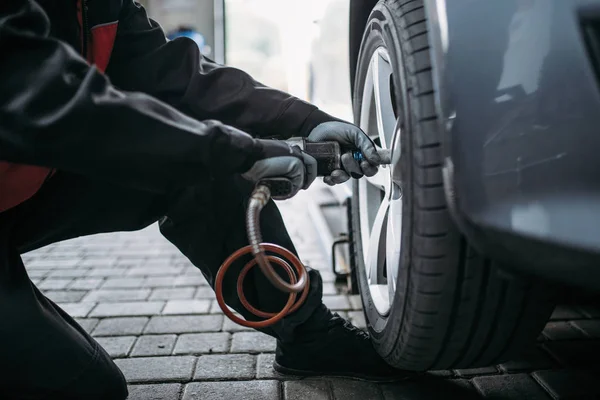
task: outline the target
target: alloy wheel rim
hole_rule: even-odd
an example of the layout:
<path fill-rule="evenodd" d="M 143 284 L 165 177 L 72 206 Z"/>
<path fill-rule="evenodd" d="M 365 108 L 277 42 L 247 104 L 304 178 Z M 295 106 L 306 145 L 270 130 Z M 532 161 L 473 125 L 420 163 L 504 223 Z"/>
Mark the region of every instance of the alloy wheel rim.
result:
<path fill-rule="evenodd" d="M 370 60 L 364 85 L 359 125 L 380 148 L 392 150 L 392 164 L 388 166 L 381 166 L 376 176 L 363 178 L 358 181 L 359 195 L 360 229 L 366 277 L 372 300 L 378 312 L 382 315 L 388 315 L 395 293 L 400 261 L 402 226 L 402 189 L 399 164 L 401 152 L 400 133 L 393 102 L 393 71 L 389 53 L 385 47 L 377 47 Z"/>

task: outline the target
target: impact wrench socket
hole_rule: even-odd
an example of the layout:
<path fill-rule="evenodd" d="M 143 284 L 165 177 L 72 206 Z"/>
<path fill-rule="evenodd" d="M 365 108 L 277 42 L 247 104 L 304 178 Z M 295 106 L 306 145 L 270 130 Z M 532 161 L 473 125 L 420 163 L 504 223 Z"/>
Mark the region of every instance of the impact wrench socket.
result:
<path fill-rule="evenodd" d="M 310 142 L 303 138 L 291 138 L 285 141 L 292 146 L 297 146 L 304 152 L 316 159 L 317 163 L 317 176 L 325 176 L 330 175 L 335 169 L 342 169 L 342 164 L 341 159 L 342 155 L 341 148 L 338 142 L 333 141 L 321 142 Z M 258 184 L 268 186 L 271 196 L 275 200 L 284 200 L 290 197 L 293 189 L 292 182 L 286 178 L 269 178 L 260 181 Z M 383 160 L 382 165 L 391 164 L 391 154 L 390 150 L 384 149 L 378 149 L 379 154 Z M 359 162 L 364 161 L 364 155 L 358 150 L 352 152 L 353 158 Z"/>

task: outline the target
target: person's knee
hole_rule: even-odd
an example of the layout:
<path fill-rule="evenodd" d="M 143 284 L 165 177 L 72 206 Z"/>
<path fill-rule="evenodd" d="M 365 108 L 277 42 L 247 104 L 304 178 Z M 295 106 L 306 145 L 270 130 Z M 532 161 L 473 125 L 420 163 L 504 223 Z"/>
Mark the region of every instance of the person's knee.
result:
<path fill-rule="evenodd" d="M 128 396 L 127 382 L 122 372 L 112 360 L 108 356 L 98 363 L 98 367 L 91 373 L 97 375 L 95 380 L 98 393 L 103 393 L 97 397 L 87 397 L 88 399 L 99 400 L 125 400 Z"/>
<path fill-rule="evenodd" d="M 100 353 L 93 364 L 88 368 L 84 372 L 78 379 L 66 388 L 64 390 L 63 398 L 68 399 L 107 400 L 125 400 L 128 396 L 127 382 L 121 371 L 108 355 L 100 348 Z"/>
<path fill-rule="evenodd" d="M 128 391 L 126 379 L 116 365 L 113 372 L 112 372 L 108 381 L 107 382 L 107 392 L 106 399 L 125 400 L 128 396 Z"/>

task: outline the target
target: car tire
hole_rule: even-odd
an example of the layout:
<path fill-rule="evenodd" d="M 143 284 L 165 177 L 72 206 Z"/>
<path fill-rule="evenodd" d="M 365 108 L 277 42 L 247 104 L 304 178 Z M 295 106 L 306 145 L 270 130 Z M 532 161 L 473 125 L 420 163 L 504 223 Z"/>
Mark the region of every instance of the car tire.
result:
<path fill-rule="evenodd" d="M 370 261 L 366 247 L 373 236 L 365 240 L 367 221 L 366 195 L 360 185 L 370 185 L 366 178 L 353 182 L 353 198 L 351 202 L 353 263 L 356 267 L 367 326 L 377 351 L 388 363 L 399 368 L 416 371 L 481 367 L 504 362 L 517 355 L 525 346 L 532 345 L 547 321 L 554 307 L 554 293 L 545 283 L 515 274 L 477 253 L 468 243 L 451 219 L 444 191 L 442 176 L 441 132 L 435 106 L 435 86 L 433 82 L 426 16 L 423 0 L 388 0 L 379 2 L 370 15 L 361 46 L 353 96 L 355 120 L 380 146 L 393 148 L 394 164 L 379 171 L 388 174 L 399 194 L 391 194 L 401 206 L 401 229 L 395 249 L 389 254 L 390 245 L 386 247 L 385 270 L 390 265 L 397 265 L 395 280 L 391 269 L 382 279 L 395 283 L 395 291 L 388 294 L 389 310 L 385 312 L 375 304 L 376 298 L 386 297 L 377 291 L 376 274 L 370 281 L 368 277 Z M 372 120 L 365 122 L 366 107 L 376 107 L 376 100 L 365 101 L 365 95 L 375 84 L 367 85 L 376 57 L 389 61 L 391 72 L 389 92 L 396 122 L 390 143 L 379 135 Z M 386 213 L 388 238 L 391 225 L 391 208 Z M 389 262 L 395 251 L 399 254 L 397 263 Z M 378 237 L 379 245 L 370 248 L 380 251 L 382 238 Z M 372 81 L 382 82 L 381 71 Z M 398 182 L 395 174 L 402 176 Z"/>

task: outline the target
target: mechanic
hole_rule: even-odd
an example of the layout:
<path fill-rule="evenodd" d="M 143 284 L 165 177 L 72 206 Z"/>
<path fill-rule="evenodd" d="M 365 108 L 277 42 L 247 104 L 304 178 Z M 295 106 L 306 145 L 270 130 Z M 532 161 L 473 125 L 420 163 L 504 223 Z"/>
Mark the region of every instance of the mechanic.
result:
<path fill-rule="evenodd" d="M 289 94 L 263 86 L 241 70 L 219 65 L 201 55 L 195 42 L 185 37 L 168 42 L 159 24 L 148 18 L 143 7 L 131 0 L 10 0 L 0 5 L 0 246 L 0 398 L 14 399 L 126 399 L 128 390 L 123 375 L 105 351 L 68 314 L 41 293 L 29 278 L 19 254 L 62 240 L 104 232 L 139 230 L 159 220 L 161 233 L 198 267 L 212 286 L 218 268 L 229 254 L 247 244 L 244 222 L 246 202 L 255 182 L 265 177 L 282 176 L 294 181 L 296 192 L 312 182 L 315 160 L 278 139 L 301 135 L 313 141 L 336 140 L 346 149 L 361 149 L 367 161 L 357 164 L 350 155 L 343 158 L 344 168 L 323 179 L 331 185 L 375 173 L 380 160 L 372 142 L 358 127 L 334 118 Z M 317 271 L 310 270 L 310 293 L 304 305 L 293 314 L 263 331 L 277 339 L 275 370 L 296 375 L 332 375 L 376 379 L 395 379 L 403 373 L 387 365 L 374 350 L 368 335 L 329 310 L 322 304 L 322 281 Z M 250 302 L 265 311 L 279 311 L 288 299 L 255 268 L 247 280 L 246 294 Z M 295 251 L 276 205 L 271 201 L 261 214 L 264 240 Z M 235 289 L 236 271 L 226 278 L 224 293 L 227 303 L 248 319 L 255 319 L 239 303 Z"/>

